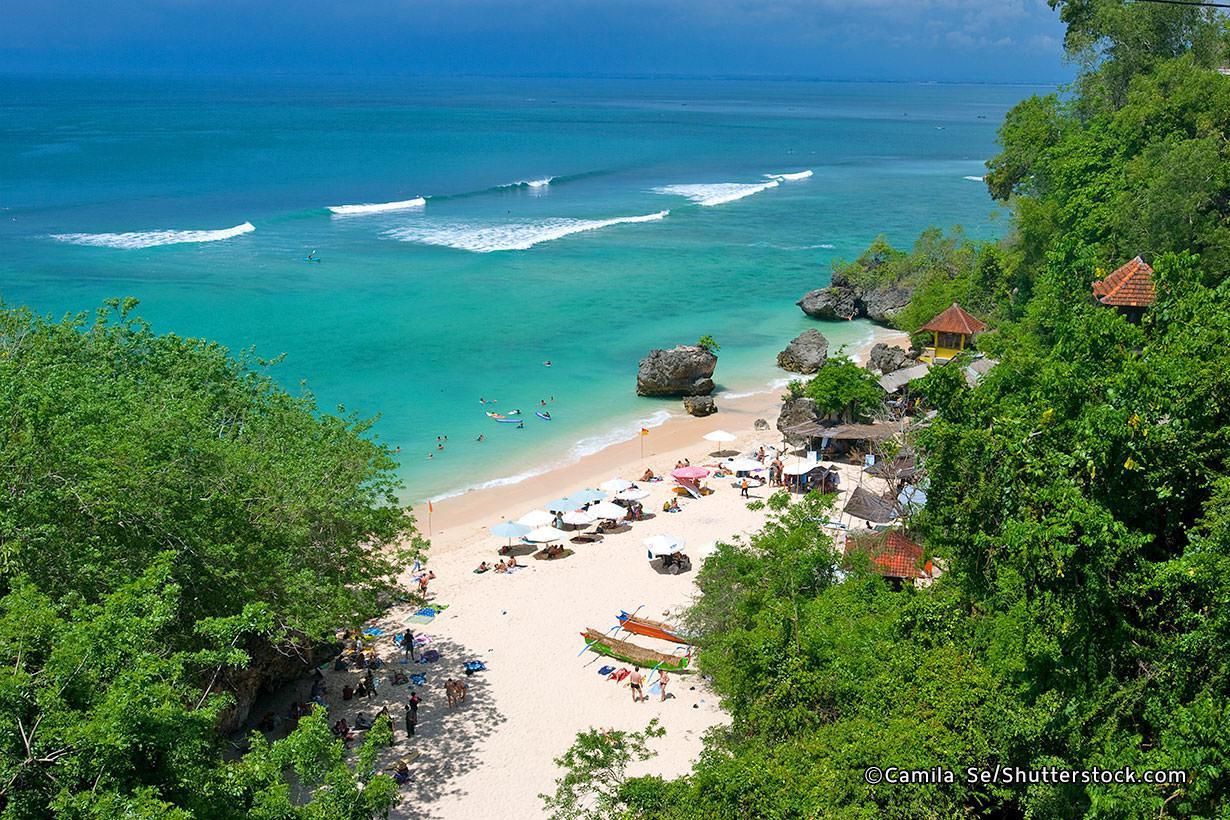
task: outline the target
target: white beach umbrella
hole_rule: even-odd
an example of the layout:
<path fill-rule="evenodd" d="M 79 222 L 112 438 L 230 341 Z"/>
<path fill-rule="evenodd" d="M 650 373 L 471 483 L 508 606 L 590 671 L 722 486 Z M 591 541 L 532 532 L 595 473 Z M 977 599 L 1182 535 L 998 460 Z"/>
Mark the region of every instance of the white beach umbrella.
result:
<path fill-rule="evenodd" d="M 599 519 L 612 520 L 621 520 L 627 515 L 628 511 L 622 506 L 609 502 L 605 501 L 591 507 L 588 512 Z"/>
<path fill-rule="evenodd" d="M 570 497 L 574 500 L 579 500 L 584 504 L 603 500 L 607 497 L 608 493 L 597 489 L 587 488 L 578 492 Z"/>
<path fill-rule="evenodd" d="M 563 498 L 552 501 L 545 505 L 548 511 L 560 513 L 572 511 L 577 509 L 585 502 L 578 502 L 578 500 L 573 498 Z"/>
<path fill-rule="evenodd" d="M 546 543 L 563 540 L 569 537 L 569 534 L 554 527 L 544 526 L 533 530 L 524 536 L 525 540 L 535 543 Z"/>
<path fill-rule="evenodd" d="M 612 478 L 599 485 L 600 489 L 612 494 L 619 493 L 632 487 L 632 482 L 618 478 Z"/>
<path fill-rule="evenodd" d="M 783 473 L 786 475 L 802 475 L 810 472 L 819 466 L 819 461 L 800 459 L 783 467 Z"/>
<path fill-rule="evenodd" d="M 629 501 L 638 501 L 647 498 L 650 494 L 647 490 L 637 488 L 633 489 L 628 489 L 617 493 L 615 497 L 620 500 Z"/>
<path fill-rule="evenodd" d="M 569 525 L 578 526 L 588 525 L 592 523 L 597 519 L 594 515 L 587 511 L 578 511 L 569 512 L 562 515 L 563 522 Z"/>
<path fill-rule="evenodd" d="M 710 432 L 702 437 L 706 440 L 717 443 L 728 443 L 737 440 L 737 436 L 721 429 Z"/>
<path fill-rule="evenodd" d="M 521 517 L 516 523 L 524 525 L 530 528 L 535 528 L 549 525 L 554 521 L 555 517 L 549 512 L 542 510 L 534 510 Z"/>
<path fill-rule="evenodd" d="M 747 472 L 764 469 L 765 465 L 756 459 L 746 458 L 732 458 L 723 463 L 726 468 L 735 472 Z"/>
<path fill-rule="evenodd" d="M 666 534 L 662 534 L 644 539 L 642 543 L 647 547 L 651 555 L 656 556 L 654 557 L 674 554 L 682 551 L 684 547 L 684 540 L 675 536 Z"/>

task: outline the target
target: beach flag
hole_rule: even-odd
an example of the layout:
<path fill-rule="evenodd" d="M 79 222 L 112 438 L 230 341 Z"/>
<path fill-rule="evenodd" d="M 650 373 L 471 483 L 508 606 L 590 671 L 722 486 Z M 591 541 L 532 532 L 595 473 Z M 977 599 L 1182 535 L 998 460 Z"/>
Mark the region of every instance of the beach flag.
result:
<path fill-rule="evenodd" d="M 646 436 L 649 434 L 649 430 L 646 428 L 641 427 L 640 434 L 642 436 Z"/>
<path fill-rule="evenodd" d="M 435 511 L 433 507 L 432 502 L 429 498 L 428 505 L 428 510 L 429 514 Z"/>

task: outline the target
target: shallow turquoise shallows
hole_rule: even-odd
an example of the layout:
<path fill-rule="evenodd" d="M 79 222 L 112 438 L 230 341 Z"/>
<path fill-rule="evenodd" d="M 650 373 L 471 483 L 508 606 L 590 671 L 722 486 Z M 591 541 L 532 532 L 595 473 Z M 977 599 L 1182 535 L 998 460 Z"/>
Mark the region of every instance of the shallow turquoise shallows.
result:
<path fill-rule="evenodd" d="M 1000 226 L 980 177 L 1005 110 L 1036 89 L 1022 87 L 729 81 L 601 80 L 42 80 L 3 78 L 0 86 L 0 295 L 49 314 L 91 309 L 110 296 L 135 296 L 155 328 L 287 356 L 274 373 L 289 388 L 305 379 L 323 406 L 381 415 L 377 433 L 400 451 L 407 500 L 436 496 L 573 458 L 678 411 L 678 403 L 634 396 L 635 366 L 648 349 L 714 335 L 722 347 L 717 380 L 728 393 L 767 388 L 776 351 L 811 322 L 793 304 L 806 290 L 826 284 L 833 259 L 854 257 L 879 233 L 906 244 L 926 226 L 963 224 L 972 237 L 994 236 Z M 819 325 L 835 346 L 856 346 L 871 329 L 858 322 Z M 487 419 L 480 397 L 526 414 L 524 429 Z M 549 423 L 531 415 L 544 398 L 553 418 Z"/>

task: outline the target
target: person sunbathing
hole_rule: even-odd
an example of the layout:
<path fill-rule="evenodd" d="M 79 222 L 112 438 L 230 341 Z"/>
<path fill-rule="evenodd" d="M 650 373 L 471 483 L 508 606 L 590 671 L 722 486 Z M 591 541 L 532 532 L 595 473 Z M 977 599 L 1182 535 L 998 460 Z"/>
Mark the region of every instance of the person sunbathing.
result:
<path fill-rule="evenodd" d="M 393 778 L 398 785 L 404 785 L 410 781 L 410 771 L 405 761 L 402 760 L 397 763 Z"/>
<path fill-rule="evenodd" d="M 341 739 L 348 740 L 352 737 L 352 733 L 345 719 L 340 719 L 332 726 L 332 731 L 333 735 Z"/>
<path fill-rule="evenodd" d="M 640 480 L 642 481 L 649 482 L 653 481 L 655 477 L 654 473 L 651 468 L 647 468 Z"/>
<path fill-rule="evenodd" d="M 401 670 L 399 669 L 394 671 L 392 681 L 392 685 L 406 685 L 409 681 L 407 675 Z"/>
<path fill-rule="evenodd" d="M 510 569 L 520 567 L 516 559 L 516 555 L 510 556 L 507 562 L 507 568 Z"/>
<path fill-rule="evenodd" d="M 503 573 L 507 571 L 507 566 L 503 560 L 501 560 L 495 565 L 494 570 L 497 573 Z"/>
<path fill-rule="evenodd" d="M 480 573 L 484 573 L 490 570 L 491 566 L 485 560 L 476 568 L 475 572 Z"/>

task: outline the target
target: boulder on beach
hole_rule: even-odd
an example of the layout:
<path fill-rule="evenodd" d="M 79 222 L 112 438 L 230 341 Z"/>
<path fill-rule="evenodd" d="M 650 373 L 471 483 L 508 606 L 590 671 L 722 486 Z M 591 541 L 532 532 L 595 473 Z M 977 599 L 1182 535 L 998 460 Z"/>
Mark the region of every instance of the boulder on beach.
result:
<path fill-rule="evenodd" d="M 899 346 L 882 343 L 877 343 L 871 348 L 868 358 L 869 368 L 877 370 L 884 375 L 898 371 L 912 363 L 909 353 Z"/>
<path fill-rule="evenodd" d="M 816 373 L 826 362 L 829 345 L 828 340 L 818 330 L 808 329 L 793 339 L 777 357 L 777 365 L 785 370 L 806 374 Z"/>
<path fill-rule="evenodd" d="M 654 349 L 639 363 L 636 391 L 640 396 L 702 396 L 710 394 L 714 388 L 713 376 L 718 358 L 704 347 L 679 345 L 672 349 Z"/>
<path fill-rule="evenodd" d="M 770 429 L 769 422 L 765 419 L 761 418 L 757 418 L 754 423 L 754 429 L 758 431 L 762 431 Z"/>
<path fill-rule="evenodd" d="M 807 422 L 817 421 L 820 415 L 814 399 L 804 397 L 785 399 L 777 421 L 777 428 L 790 443 L 794 444 L 801 443 L 802 439 L 787 434 L 786 431 L 791 428 Z"/>
<path fill-rule="evenodd" d="M 683 406 L 685 411 L 692 416 L 701 417 L 709 416 L 717 412 L 717 408 L 715 404 L 714 399 L 710 396 L 688 396 L 683 399 Z"/>

